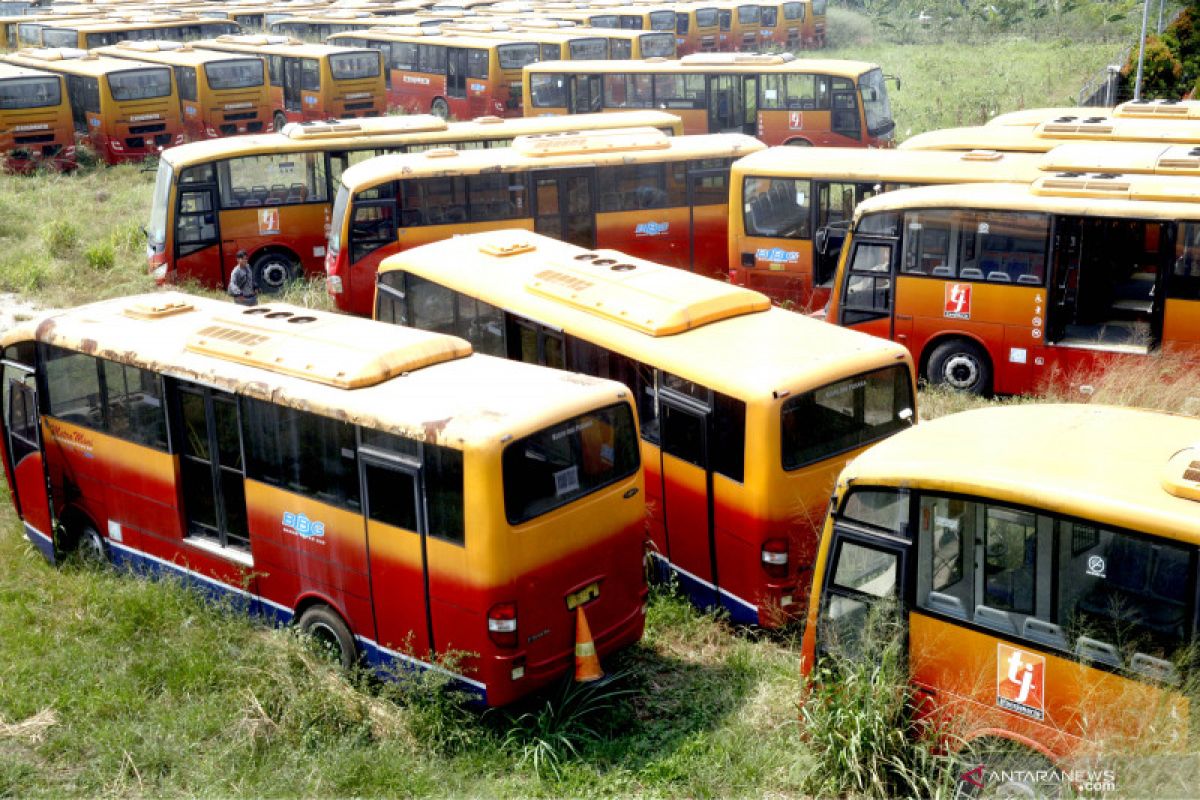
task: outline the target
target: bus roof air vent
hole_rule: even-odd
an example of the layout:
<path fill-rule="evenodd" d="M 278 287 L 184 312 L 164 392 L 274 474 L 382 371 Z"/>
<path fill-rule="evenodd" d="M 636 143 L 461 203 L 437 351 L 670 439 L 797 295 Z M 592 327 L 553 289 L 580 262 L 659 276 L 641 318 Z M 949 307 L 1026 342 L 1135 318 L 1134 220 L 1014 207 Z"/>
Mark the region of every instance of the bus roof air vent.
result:
<path fill-rule="evenodd" d="M 1166 172 L 1174 172 L 1195 173 L 1200 172 L 1200 147 L 1188 147 L 1170 147 L 1159 156 L 1156 166 L 1159 171 Z"/>
<path fill-rule="evenodd" d="M 1185 104 L 1175 100 L 1161 100 L 1157 101 L 1131 101 L 1118 105 L 1114 112 L 1114 116 L 1140 118 L 1167 117 L 1173 119 L 1190 119 L 1200 117 L 1200 107 L 1193 104 Z"/>
<path fill-rule="evenodd" d="M 1003 155 L 1000 151 L 988 149 L 975 149 L 963 153 L 961 157 L 963 161 L 982 162 L 991 162 L 1001 160 Z"/>
<path fill-rule="evenodd" d="M 1090 175 L 1075 173 L 1065 173 L 1052 177 L 1040 178 L 1033 183 L 1033 190 L 1035 194 L 1050 196 L 1073 197 L 1124 198 L 1130 196 L 1131 184 L 1126 176 L 1113 174 Z"/>
<path fill-rule="evenodd" d="M 327 385 L 350 389 L 375 385 L 398 375 L 471 355 L 471 345 L 462 339 L 400 326 L 382 326 L 369 321 L 282 304 L 240 310 L 235 306 L 212 315 L 190 338 L 186 346 L 189 351 Z"/>
<path fill-rule="evenodd" d="M 289 138 L 295 140 L 328 138 L 347 135 L 364 136 L 383 136 L 412 133 L 439 132 L 447 129 L 446 121 L 434 115 L 422 115 L 369 117 L 350 120 L 331 120 L 320 122 L 289 123 L 280 131 Z"/>
<path fill-rule="evenodd" d="M 580 154 L 669 148 L 671 144 L 670 138 L 657 128 L 640 127 L 636 128 L 620 128 L 600 131 L 566 132 L 516 136 L 512 144 L 513 149 L 526 156 L 539 157 L 567 154 Z"/>
<path fill-rule="evenodd" d="M 1063 123 L 1053 122 L 1044 123 L 1037 129 L 1043 134 L 1058 136 L 1109 134 L 1113 133 L 1113 124 L 1107 117 L 1092 117 L 1082 120 Z"/>
<path fill-rule="evenodd" d="M 506 257 L 513 256 L 534 251 L 538 248 L 530 242 L 522 240 L 515 240 L 507 243 L 492 243 L 486 244 L 480 247 L 480 252 L 496 257 Z"/>
<path fill-rule="evenodd" d="M 699 277 L 683 282 L 678 269 L 629 258 L 618 251 L 596 251 L 590 260 L 579 257 L 539 270 L 525 286 L 530 292 L 655 337 L 673 335 L 711 323 L 769 309 L 771 300 L 758 292 Z"/>
<path fill-rule="evenodd" d="M 679 62 L 684 65 L 715 66 L 742 65 L 771 65 L 784 64 L 795 60 L 795 56 L 789 53 L 773 54 L 743 53 L 693 53 L 682 57 Z"/>
<path fill-rule="evenodd" d="M 1189 500 L 1200 502 L 1200 441 L 1176 453 L 1168 462 L 1162 476 L 1162 486 L 1169 494 Z"/>
<path fill-rule="evenodd" d="M 425 157 L 431 159 L 450 158 L 459 156 L 459 151 L 452 147 L 436 147 L 426 151 L 424 154 Z"/>
<path fill-rule="evenodd" d="M 487 115 L 483 116 L 477 117 L 472 120 L 475 124 L 486 125 L 496 124 L 504 122 L 504 119 L 498 116 L 492 115 Z"/>
<path fill-rule="evenodd" d="M 138 298 L 123 310 L 126 316 L 136 319 L 150 320 L 159 319 L 196 310 L 194 304 L 186 296 L 175 293 L 165 293 Z"/>

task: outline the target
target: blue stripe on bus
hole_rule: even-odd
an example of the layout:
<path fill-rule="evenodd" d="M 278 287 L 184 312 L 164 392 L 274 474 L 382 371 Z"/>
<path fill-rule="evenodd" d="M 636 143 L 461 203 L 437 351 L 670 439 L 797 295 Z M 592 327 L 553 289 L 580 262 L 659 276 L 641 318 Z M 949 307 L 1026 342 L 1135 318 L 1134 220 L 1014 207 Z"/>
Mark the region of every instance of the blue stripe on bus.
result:
<path fill-rule="evenodd" d="M 290 624 L 295 617 L 291 609 L 243 589 L 237 588 L 183 566 L 135 549 L 106 538 L 112 562 L 135 573 L 152 577 L 169 574 L 184 578 L 185 583 L 211 598 L 232 603 L 234 607 L 249 614 L 266 618 L 281 626 Z M 367 637 L 355 635 L 367 662 L 381 679 L 395 676 L 397 668 L 411 670 L 433 670 L 445 675 L 458 684 L 479 704 L 486 704 L 486 684 L 386 647 Z"/>
<path fill-rule="evenodd" d="M 24 522 L 25 533 L 27 537 L 50 563 L 54 564 L 56 560 L 53 540 L 49 536 L 32 526 L 28 522 Z"/>
<path fill-rule="evenodd" d="M 710 609 L 713 605 L 712 601 L 713 593 L 716 592 L 721 606 L 729 613 L 731 621 L 738 624 L 758 625 L 759 620 L 758 607 L 682 568 L 656 553 L 651 553 L 657 565 L 656 571 L 660 579 L 665 579 L 669 572 L 673 573 L 684 593 L 693 604 L 705 610 Z"/>

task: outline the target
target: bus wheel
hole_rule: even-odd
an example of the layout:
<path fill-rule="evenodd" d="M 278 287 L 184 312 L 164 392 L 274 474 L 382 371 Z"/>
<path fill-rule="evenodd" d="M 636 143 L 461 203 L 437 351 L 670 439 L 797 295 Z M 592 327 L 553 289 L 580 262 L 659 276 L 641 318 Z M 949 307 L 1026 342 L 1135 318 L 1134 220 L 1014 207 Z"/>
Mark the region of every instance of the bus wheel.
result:
<path fill-rule="evenodd" d="M 287 123 L 286 116 L 281 112 L 275 112 L 273 119 L 273 127 L 276 132 L 280 132 Z"/>
<path fill-rule="evenodd" d="M 811 142 L 805 139 L 792 139 L 785 143 L 787 146 L 806 147 L 811 147 L 813 146 Z"/>
<path fill-rule="evenodd" d="M 286 254 L 276 251 L 265 253 L 257 257 L 253 263 L 252 268 L 256 284 L 260 292 L 268 294 L 273 294 L 277 293 L 297 277 L 298 268 L 294 261 Z"/>
<path fill-rule="evenodd" d="M 985 351 L 973 342 L 963 339 L 953 339 L 941 343 L 932 352 L 928 360 L 926 371 L 926 377 L 929 383 L 935 385 L 945 385 L 956 390 L 978 395 L 988 394 L 991 389 L 992 371 L 990 362 Z"/>
<path fill-rule="evenodd" d="M 100 565 L 108 563 L 108 554 L 103 538 L 96 527 L 89 520 L 84 520 L 71 524 L 67 523 L 68 536 L 63 548 L 67 556 L 72 556 L 80 562 L 89 565 Z"/>
<path fill-rule="evenodd" d="M 431 113 L 445 120 L 449 120 L 450 114 L 448 104 L 443 98 L 436 98 L 431 105 Z"/>
<path fill-rule="evenodd" d="M 983 798 L 1060 798 L 1066 789 L 1061 781 L 1051 778 L 1054 766 L 1043 754 L 1013 742 L 993 738 L 971 743 L 957 758 L 962 770 L 958 776 L 956 797 Z"/>
<path fill-rule="evenodd" d="M 350 630 L 338 614 L 326 605 L 313 605 L 301 615 L 298 624 L 300 631 L 311 638 L 319 651 L 339 663 L 346 670 L 352 669 L 357 661 L 357 650 L 354 638 Z"/>

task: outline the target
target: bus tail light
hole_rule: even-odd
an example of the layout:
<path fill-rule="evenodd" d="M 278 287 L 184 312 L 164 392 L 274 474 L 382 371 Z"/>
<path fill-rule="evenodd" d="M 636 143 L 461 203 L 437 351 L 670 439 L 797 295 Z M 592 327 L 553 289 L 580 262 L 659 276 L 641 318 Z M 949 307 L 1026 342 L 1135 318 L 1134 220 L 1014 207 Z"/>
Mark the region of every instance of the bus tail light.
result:
<path fill-rule="evenodd" d="M 341 257 L 341 251 L 330 248 L 326 250 L 325 263 L 325 269 L 327 277 L 327 290 L 330 295 L 341 295 L 345 290 L 342 273 L 346 266 Z"/>
<path fill-rule="evenodd" d="M 206 134 L 209 138 L 218 138 L 218 131 L 211 126 L 206 126 L 205 130 Z"/>
<path fill-rule="evenodd" d="M 789 546 L 787 540 L 774 538 L 765 541 L 762 546 L 761 559 L 764 571 L 771 577 L 782 578 L 787 577 L 789 557 Z"/>
<path fill-rule="evenodd" d="M 487 615 L 488 634 L 491 641 L 498 646 L 509 648 L 517 647 L 518 641 L 518 627 L 515 603 L 497 603 L 490 608 Z"/>

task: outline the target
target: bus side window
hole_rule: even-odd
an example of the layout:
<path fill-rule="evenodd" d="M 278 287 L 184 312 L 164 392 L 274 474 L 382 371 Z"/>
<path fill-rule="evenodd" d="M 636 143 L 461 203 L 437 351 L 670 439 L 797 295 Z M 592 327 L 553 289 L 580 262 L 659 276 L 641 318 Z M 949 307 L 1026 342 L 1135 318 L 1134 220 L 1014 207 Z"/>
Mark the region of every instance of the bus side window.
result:
<path fill-rule="evenodd" d="M 920 607 L 968 620 L 972 619 L 974 608 L 974 583 L 976 520 L 976 504 L 962 499 L 930 496 L 923 496 L 920 501 L 918 523 L 918 551 L 921 555 L 917 565 L 917 602 Z"/>
<path fill-rule="evenodd" d="M 654 369 L 632 359 L 573 336 L 566 336 L 567 369 L 597 377 L 610 379 L 623 383 L 633 391 L 640 424 L 640 435 L 649 442 L 659 443 L 659 419 Z"/>

